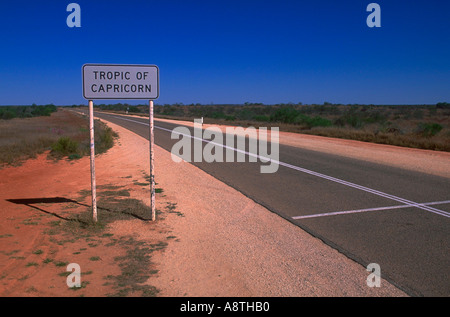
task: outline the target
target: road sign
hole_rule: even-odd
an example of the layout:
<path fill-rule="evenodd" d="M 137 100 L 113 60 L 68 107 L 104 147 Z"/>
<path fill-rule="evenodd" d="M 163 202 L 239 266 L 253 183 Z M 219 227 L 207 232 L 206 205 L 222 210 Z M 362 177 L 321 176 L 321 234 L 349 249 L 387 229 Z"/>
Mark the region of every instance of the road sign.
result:
<path fill-rule="evenodd" d="M 84 98 L 89 100 L 98 99 L 143 99 L 152 100 L 159 98 L 159 70 L 157 66 L 153 65 L 130 65 L 108 64 L 85 64 L 82 68 L 83 92 Z"/>
<path fill-rule="evenodd" d="M 94 122 L 93 99 L 145 99 L 149 100 L 149 129 L 150 159 L 150 187 L 151 221 L 156 220 L 155 203 L 154 159 L 154 152 L 153 147 L 154 143 L 153 112 L 153 99 L 159 98 L 159 68 L 155 65 L 130 65 L 108 64 L 85 64 L 82 68 L 83 97 L 89 100 L 90 136 L 90 147 L 92 206 L 93 221 L 97 222 L 96 190 L 95 171 L 95 153 L 94 130 Z"/>

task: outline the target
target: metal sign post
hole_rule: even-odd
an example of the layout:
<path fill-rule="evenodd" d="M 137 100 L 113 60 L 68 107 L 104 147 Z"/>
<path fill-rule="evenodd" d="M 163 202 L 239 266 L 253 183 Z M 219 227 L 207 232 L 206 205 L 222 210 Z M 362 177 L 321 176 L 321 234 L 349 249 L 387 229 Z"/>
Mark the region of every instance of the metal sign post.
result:
<path fill-rule="evenodd" d="M 130 65 L 108 64 L 85 64 L 82 68 L 83 97 L 89 101 L 90 129 L 90 145 L 91 177 L 93 220 L 97 222 L 96 190 L 95 173 L 95 149 L 94 132 L 93 99 L 144 99 L 149 100 L 149 107 L 150 135 L 149 139 L 150 149 L 150 182 L 151 216 L 152 221 L 156 220 L 155 209 L 155 193 L 154 170 L 154 157 L 153 146 L 154 142 L 153 127 L 153 100 L 159 98 L 159 68 L 155 65 Z"/>
<path fill-rule="evenodd" d="M 93 222 L 97 222 L 98 218 L 97 216 L 96 193 L 95 167 L 95 150 L 94 127 L 93 104 L 93 100 L 89 100 L 89 119 L 90 141 L 90 157 L 91 179 L 92 202 L 92 212 Z"/>
<path fill-rule="evenodd" d="M 155 211 L 155 192 L 154 169 L 154 151 L 153 147 L 154 141 L 154 135 L 153 104 L 153 100 L 149 100 L 149 129 L 150 159 L 150 188 L 151 214 L 151 218 L 153 222 L 156 218 Z"/>

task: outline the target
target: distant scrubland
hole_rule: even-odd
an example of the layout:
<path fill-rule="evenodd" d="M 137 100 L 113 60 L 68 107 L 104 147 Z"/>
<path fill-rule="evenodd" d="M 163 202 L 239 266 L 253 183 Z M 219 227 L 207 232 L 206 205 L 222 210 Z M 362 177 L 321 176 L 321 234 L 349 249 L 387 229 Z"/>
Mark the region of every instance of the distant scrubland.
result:
<path fill-rule="evenodd" d="M 57 111 L 57 107 L 53 104 L 43 105 L 38 105 L 34 104 L 30 106 L 0 106 L 0 119 L 6 120 L 16 118 L 28 118 L 42 116 L 50 116 L 52 113 Z"/>
<path fill-rule="evenodd" d="M 39 106 L 19 106 L 15 107 L 11 106 L 9 111 L 18 114 L 25 114 L 24 116 L 20 115 L 14 118 L 0 120 L 0 167 L 7 165 L 17 165 L 29 158 L 34 158 L 38 154 L 48 151 L 50 159 L 60 159 L 64 158 L 73 159 L 79 158 L 90 153 L 89 125 L 88 118 L 67 110 L 54 108 L 54 110 L 47 114 L 47 111 L 42 111 L 40 116 L 37 116 L 36 111 L 31 117 L 26 113 L 32 113 L 34 109 L 47 109 Z M 95 122 L 95 135 L 96 153 L 103 153 L 113 146 L 114 142 L 115 134 L 111 129 L 101 122 L 97 120 Z M 0 107 L 0 112 L 3 108 L 4 107 Z"/>
<path fill-rule="evenodd" d="M 259 103 L 248 103 L 241 105 L 211 105 L 191 104 L 155 105 L 154 109 L 155 117 L 192 121 L 195 118 L 203 117 L 205 123 L 261 127 L 279 127 L 281 131 L 285 131 L 370 142 L 400 146 L 443 151 L 450 151 L 450 103 L 442 102 L 432 105 L 363 105 L 355 104 L 345 105 L 326 102 L 320 105 L 286 104 L 266 105 Z M 148 116 L 148 105 L 132 105 L 120 104 L 100 104 L 95 107 L 100 110 Z"/>

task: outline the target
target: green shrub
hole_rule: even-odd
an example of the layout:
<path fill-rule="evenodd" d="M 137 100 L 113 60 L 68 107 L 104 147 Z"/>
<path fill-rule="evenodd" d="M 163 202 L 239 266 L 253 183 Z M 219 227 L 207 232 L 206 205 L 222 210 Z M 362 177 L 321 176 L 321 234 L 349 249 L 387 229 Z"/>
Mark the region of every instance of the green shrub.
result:
<path fill-rule="evenodd" d="M 236 120 L 236 117 L 232 115 L 225 115 L 225 120 L 228 121 L 232 121 Z"/>
<path fill-rule="evenodd" d="M 236 117 L 241 120 L 251 120 L 254 116 L 255 115 L 253 111 L 249 109 L 245 108 L 242 108 L 236 115 Z"/>
<path fill-rule="evenodd" d="M 77 142 L 73 140 L 69 137 L 60 137 L 57 142 L 53 144 L 51 148 L 53 153 L 61 155 L 66 156 L 73 154 L 75 154 L 78 150 L 78 142 Z"/>
<path fill-rule="evenodd" d="M 424 137 L 430 137 L 434 136 L 438 133 L 443 129 L 442 125 L 435 123 L 420 123 L 417 130 L 418 134 Z"/>
<path fill-rule="evenodd" d="M 333 123 L 328 119 L 320 117 L 321 116 L 310 117 L 303 114 L 299 114 L 296 118 L 295 122 L 301 124 L 305 125 L 309 128 L 318 127 L 325 127 L 332 126 Z"/>
<path fill-rule="evenodd" d="M 270 117 L 266 115 L 255 115 L 254 118 L 254 120 L 263 122 L 267 122 L 270 121 Z"/>
<path fill-rule="evenodd" d="M 211 115 L 211 118 L 218 119 L 223 119 L 227 116 L 223 113 L 218 111 L 214 111 Z"/>
<path fill-rule="evenodd" d="M 332 126 L 332 122 L 329 120 L 325 118 L 319 117 L 321 116 L 317 116 L 313 118 L 312 118 L 308 121 L 308 125 L 311 127 L 325 127 Z"/>
<path fill-rule="evenodd" d="M 4 119 L 6 120 L 11 119 L 16 117 L 16 114 L 12 111 L 8 109 L 3 109 L 5 110 L 0 109 L 0 119 Z"/>
<path fill-rule="evenodd" d="M 354 128 L 359 128 L 363 127 L 364 123 L 364 122 L 361 117 L 360 117 L 356 115 L 350 114 L 352 115 L 347 115 L 344 120 L 349 125 Z"/>
<path fill-rule="evenodd" d="M 359 115 L 352 113 L 347 113 L 334 120 L 334 125 L 341 127 L 347 126 L 347 125 L 357 129 L 362 128 L 365 122 L 363 118 Z"/>
<path fill-rule="evenodd" d="M 289 123 L 294 123 L 299 115 L 299 112 L 293 108 L 289 107 L 285 107 L 277 110 L 271 115 L 270 120 L 270 121 L 274 122 Z"/>
<path fill-rule="evenodd" d="M 440 109 L 450 109 L 450 103 L 444 102 L 440 102 L 436 104 L 436 107 Z"/>
<path fill-rule="evenodd" d="M 109 127 L 100 122 L 95 122 L 99 124 L 99 125 L 96 129 L 95 138 L 96 136 L 95 143 L 95 150 L 96 154 L 98 154 L 105 153 L 108 149 L 112 148 L 114 144 L 114 140 L 118 135 Z"/>
<path fill-rule="evenodd" d="M 76 154 L 71 154 L 67 157 L 71 160 L 78 159 L 82 158 L 81 157 L 81 155 L 74 153 Z"/>
<path fill-rule="evenodd" d="M 129 112 L 132 113 L 137 113 L 141 112 L 139 108 L 136 106 L 130 106 L 128 109 Z"/>

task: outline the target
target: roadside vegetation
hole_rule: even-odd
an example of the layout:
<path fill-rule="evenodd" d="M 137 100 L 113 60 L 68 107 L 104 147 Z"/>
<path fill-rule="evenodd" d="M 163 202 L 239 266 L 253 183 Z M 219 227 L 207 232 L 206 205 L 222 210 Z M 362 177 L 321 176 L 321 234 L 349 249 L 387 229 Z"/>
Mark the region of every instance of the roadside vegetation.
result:
<path fill-rule="evenodd" d="M 7 165 L 16 165 L 20 164 L 25 160 L 48 151 L 49 158 L 56 159 L 76 159 L 90 154 L 89 139 L 89 125 L 88 118 L 67 110 L 68 109 L 59 109 L 55 107 L 55 111 L 50 111 L 53 107 L 41 106 L 17 106 L 16 108 L 11 107 L 10 113 L 20 114 L 13 118 L 0 120 L 0 167 Z M 95 132 L 95 138 L 96 154 L 104 153 L 114 145 L 114 140 L 116 136 L 115 132 L 97 119 L 94 126 Z M 27 116 L 32 113 L 36 115 Z M 4 109 L 0 106 L 0 111 Z M 41 115 L 37 115 L 38 111 Z"/>
<path fill-rule="evenodd" d="M 246 103 L 242 105 L 211 105 L 191 104 L 155 105 L 154 109 L 155 117 L 191 121 L 195 118 L 204 118 L 204 123 L 262 127 L 279 127 L 281 131 L 311 134 L 329 137 L 349 139 L 391 145 L 442 151 L 450 151 L 450 103 L 442 102 L 432 105 L 362 105 L 356 104 L 346 105 L 326 102 L 320 105 L 286 104 L 265 105 L 261 103 Z M 132 105 L 120 104 L 100 104 L 95 106 L 100 110 L 148 116 L 148 105 Z"/>

